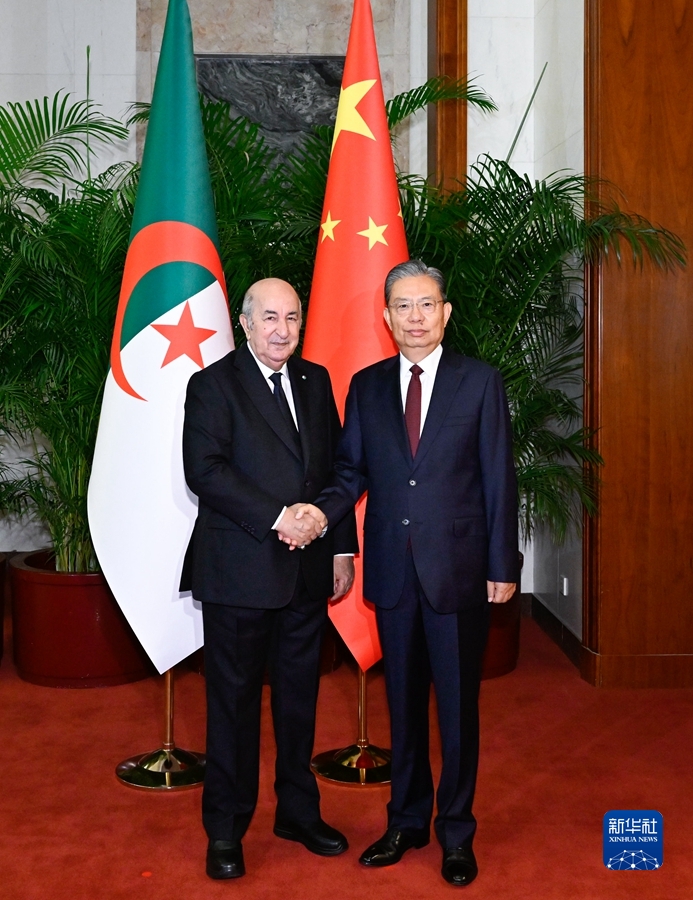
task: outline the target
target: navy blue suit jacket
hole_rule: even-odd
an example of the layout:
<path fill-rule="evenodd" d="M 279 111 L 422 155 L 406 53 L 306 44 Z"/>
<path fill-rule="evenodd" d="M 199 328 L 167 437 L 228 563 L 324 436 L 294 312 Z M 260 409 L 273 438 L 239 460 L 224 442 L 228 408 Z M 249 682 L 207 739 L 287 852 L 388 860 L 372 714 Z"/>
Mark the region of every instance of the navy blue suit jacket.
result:
<path fill-rule="evenodd" d="M 511 583 L 519 580 L 517 486 L 512 454 L 511 422 L 500 372 L 482 362 L 444 350 L 437 372 L 431 399 L 416 457 L 412 459 L 406 430 L 401 396 L 399 355 L 359 371 L 352 379 L 346 405 L 345 422 L 336 457 L 335 474 L 315 502 L 326 514 L 331 527 L 340 520 L 367 489 L 368 493 L 364 533 L 364 597 L 384 609 L 396 606 L 404 583 L 405 559 L 409 540 L 420 584 L 433 608 L 444 614 L 487 602 L 486 580 Z"/>

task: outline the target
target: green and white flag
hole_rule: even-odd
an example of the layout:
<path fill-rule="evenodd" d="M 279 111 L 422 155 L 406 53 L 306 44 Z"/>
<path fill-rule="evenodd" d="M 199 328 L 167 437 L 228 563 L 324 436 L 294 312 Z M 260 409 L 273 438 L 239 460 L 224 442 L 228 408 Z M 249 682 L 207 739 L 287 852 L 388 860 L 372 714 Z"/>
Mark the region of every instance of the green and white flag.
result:
<path fill-rule="evenodd" d="M 88 497 L 89 521 L 97 556 L 105 576 L 128 621 L 159 671 L 163 672 L 203 644 L 201 613 L 189 594 L 180 594 L 178 588 L 184 555 L 197 512 L 197 499 L 188 491 L 183 474 L 181 441 L 185 392 L 190 375 L 228 353 L 233 344 L 198 97 L 190 18 L 186 0 L 170 0 L 153 97 L 129 247 L 124 271 Z"/>

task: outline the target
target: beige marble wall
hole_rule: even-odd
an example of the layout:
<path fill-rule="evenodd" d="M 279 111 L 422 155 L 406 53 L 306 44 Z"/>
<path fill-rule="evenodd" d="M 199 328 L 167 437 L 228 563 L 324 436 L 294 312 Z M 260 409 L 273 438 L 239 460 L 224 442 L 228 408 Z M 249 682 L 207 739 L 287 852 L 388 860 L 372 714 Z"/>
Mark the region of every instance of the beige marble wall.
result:
<path fill-rule="evenodd" d="M 580 172 L 584 169 L 583 136 L 583 110 L 584 0 L 468 0 L 469 19 L 468 54 L 470 75 L 478 77 L 480 85 L 489 92 L 499 106 L 499 112 L 487 116 L 470 107 L 468 118 L 468 159 L 471 164 L 481 152 L 505 158 L 545 63 L 548 67 L 511 160 L 516 169 L 534 178 L 543 178 L 558 169 L 567 168 Z"/>
<path fill-rule="evenodd" d="M 539 77 L 544 64 L 548 63 L 546 73 L 536 98 L 536 113 L 534 122 L 535 158 L 535 178 L 544 178 L 557 170 L 567 168 L 579 172 L 584 170 L 584 0 L 535 0 L 535 82 Z"/>
<path fill-rule="evenodd" d="M 87 64 L 86 47 L 90 46 L 90 96 L 109 115 L 121 117 L 136 96 L 135 61 L 135 0 L 6 0 L 0 0 L 0 104 L 30 100 L 52 94 L 61 89 L 73 93 L 75 99 L 85 96 Z M 116 161 L 133 158 L 135 150 L 134 141 L 124 141 L 119 146 L 100 151 L 91 169 L 95 172 Z"/>
<path fill-rule="evenodd" d="M 353 0 L 188 0 L 193 24 L 195 51 L 199 53 L 229 53 L 342 55 L 346 52 Z M 413 0 L 371 0 L 385 99 L 410 88 L 410 8 Z M 137 0 L 137 100 L 148 101 L 151 96 L 166 15 L 167 0 Z M 398 139 L 398 162 L 406 166 L 408 159 L 408 133 Z M 418 0 L 423 6 L 427 0 Z"/>
<path fill-rule="evenodd" d="M 486 115 L 473 107 L 468 108 L 468 161 L 471 165 L 479 155 L 486 153 L 497 158 L 506 158 L 534 88 L 534 0 L 468 0 L 468 67 L 470 76 L 477 79 L 478 84 L 491 95 L 498 107 L 498 112 Z M 533 176 L 534 144 L 534 109 L 525 124 L 511 161 L 518 171 Z"/>

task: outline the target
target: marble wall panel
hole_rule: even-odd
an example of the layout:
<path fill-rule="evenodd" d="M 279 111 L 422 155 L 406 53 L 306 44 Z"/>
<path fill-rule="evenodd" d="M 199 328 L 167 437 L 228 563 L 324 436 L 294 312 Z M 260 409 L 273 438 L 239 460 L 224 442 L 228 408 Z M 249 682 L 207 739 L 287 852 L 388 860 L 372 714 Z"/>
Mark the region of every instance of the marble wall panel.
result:
<path fill-rule="evenodd" d="M 468 56 L 470 75 L 478 77 L 479 84 L 491 94 L 499 106 L 499 112 L 488 116 L 469 110 L 468 156 L 470 163 L 483 151 L 496 156 L 505 156 L 545 63 L 549 64 L 512 159 L 515 168 L 534 177 L 543 177 L 560 167 L 583 171 L 583 106 L 584 0 L 468 0 L 469 20 Z"/>
<path fill-rule="evenodd" d="M 100 74 L 130 76 L 134 74 L 134 68 L 136 44 L 136 0 L 74 0 L 73 11 L 72 35 L 75 70 L 78 74 L 86 72 L 86 57 L 85 49 L 88 43 L 91 47 L 92 70 Z"/>
<path fill-rule="evenodd" d="M 3 3 L 2 16 L 2 28 L 0 28 L 0 73 L 7 75 L 21 75 L 44 74 L 46 70 L 46 46 L 48 30 L 47 14 L 48 10 L 47 0 L 38 0 L 30 5 L 18 0 Z"/>
<path fill-rule="evenodd" d="M 494 18 L 533 18 L 535 14 L 535 0 L 468 0 L 468 16 L 473 17 L 482 16 Z"/>
<path fill-rule="evenodd" d="M 231 3 L 220 0 L 189 0 L 194 32 L 195 49 L 197 53 L 244 53 L 257 54 L 280 53 L 330 55 L 344 55 L 346 47 L 352 10 L 351 0 L 235 0 Z M 143 24 L 140 49 L 150 49 L 153 54 L 159 53 L 168 0 L 138 0 L 138 15 Z M 372 0 L 374 23 L 380 58 L 393 57 L 395 42 L 395 6 L 398 0 Z M 150 44 L 146 46 L 146 20 L 150 23 Z M 398 30 L 402 29 L 409 15 L 398 23 Z"/>
<path fill-rule="evenodd" d="M 353 4 L 351 0 L 233 0 L 189 0 L 196 54 L 231 53 L 256 54 L 299 54 L 343 56 L 346 50 Z M 371 0 L 385 97 L 390 97 L 413 86 L 410 75 L 410 10 L 412 3 L 426 9 L 427 0 Z M 139 100 L 149 101 L 160 48 L 168 0 L 137 0 L 137 46 L 139 54 L 137 64 Z M 398 141 L 398 162 L 406 168 L 408 160 L 408 128 Z M 424 33 L 420 38 L 424 47 L 427 38 Z"/>
<path fill-rule="evenodd" d="M 273 33 L 271 37 L 275 48 L 273 52 L 296 53 L 306 52 L 322 54 L 337 54 L 341 55 L 345 53 L 351 14 L 350 5 L 337 0 L 296 0 L 296 2 L 282 2 L 275 0 L 273 15 Z"/>
<path fill-rule="evenodd" d="M 536 177 L 542 178 L 559 168 L 567 167 L 580 172 L 584 169 L 584 0 L 537 0 L 537 11 L 535 21 L 535 78 L 538 78 L 544 63 L 549 63 L 536 100 L 535 139 Z"/>
<path fill-rule="evenodd" d="M 227 102 L 231 116 L 242 116 L 259 125 L 266 142 L 283 157 L 287 156 L 315 126 L 332 124 L 335 118 L 343 70 L 343 57 L 267 56 L 223 56 L 215 55 L 197 57 L 198 84 L 203 93 L 210 98 Z"/>
<path fill-rule="evenodd" d="M 87 45 L 91 46 L 91 97 L 109 115 L 120 116 L 137 95 L 135 76 L 136 58 L 136 0 L 31 0 L 3 0 L 0 34 L 0 103 L 26 100 L 53 94 L 62 88 L 82 98 L 86 93 Z M 94 171 L 99 171 L 114 160 L 133 158 L 135 149 L 134 141 L 121 143 L 113 152 L 98 158 Z"/>
<path fill-rule="evenodd" d="M 498 112 L 484 114 L 471 107 L 468 114 L 468 159 L 471 164 L 480 154 L 487 153 L 498 158 L 505 158 L 522 119 L 534 86 L 534 59 L 533 55 L 534 35 L 534 18 L 529 15 L 486 15 L 485 5 L 474 1 L 470 6 L 468 25 L 468 67 L 470 76 L 477 79 L 478 84 L 489 93 L 498 106 Z M 530 114 L 514 152 L 512 162 L 519 171 L 533 175 L 533 120 Z M 517 8 L 523 13 L 527 4 L 523 2 Z M 472 11 L 484 14 L 472 15 Z"/>
<path fill-rule="evenodd" d="M 408 20 L 409 24 L 409 87 L 416 87 L 424 83 L 428 77 L 428 4 L 423 0 L 409 0 Z M 429 174 L 428 155 L 428 117 L 425 109 L 409 119 L 408 135 L 408 170 L 412 173 L 425 177 Z"/>

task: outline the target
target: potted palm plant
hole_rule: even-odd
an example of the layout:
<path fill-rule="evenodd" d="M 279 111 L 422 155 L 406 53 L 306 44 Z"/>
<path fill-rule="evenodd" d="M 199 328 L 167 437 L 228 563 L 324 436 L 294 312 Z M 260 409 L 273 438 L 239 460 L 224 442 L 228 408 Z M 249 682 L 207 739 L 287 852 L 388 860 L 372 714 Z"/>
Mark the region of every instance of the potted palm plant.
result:
<path fill-rule="evenodd" d="M 21 464 L 7 467 L 0 482 L 0 509 L 37 516 L 50 531 L 52 550 L 12 557 L 14 654 L 20 676 L 40 684 L 75 687 L 114 684 L 147 676 L 151 672 L 147 657 L 121 614 L 97 567 L 86 518 L 86 494 L 112 329 L 129 229 L 132 166 L 116 166 L 97 178 L 89 178 L 89 157 L 93 145 L 120 139 L 128 133 L 123 125 L 99 114 L 88 101 L 73 102 L 59 93 L 53 100 L 0 107 L 0 437 L 31 449 Z"/>

